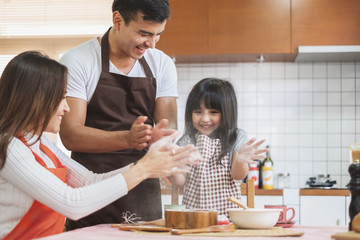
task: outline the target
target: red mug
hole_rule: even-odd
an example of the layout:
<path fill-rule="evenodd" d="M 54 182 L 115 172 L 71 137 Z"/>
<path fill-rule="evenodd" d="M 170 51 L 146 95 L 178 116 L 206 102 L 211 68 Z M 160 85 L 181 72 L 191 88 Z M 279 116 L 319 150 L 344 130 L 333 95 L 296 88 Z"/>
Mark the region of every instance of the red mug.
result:
<path fill-rule="evenodd" d="M 277 223 L 287 223 L 291 222 L 291 221 L 295 216 L 295 212 L 294 208 L 291 207 L 287 208 L 286 205 L 266 205 L 263 207 L 267 208 L 271 208 L 282 209 L 282 211 L 280 213 L 279 218 Z M 292 212 L 292 216 L 289 218 L 287 218 L 287 213 L 290 209 Z"/>

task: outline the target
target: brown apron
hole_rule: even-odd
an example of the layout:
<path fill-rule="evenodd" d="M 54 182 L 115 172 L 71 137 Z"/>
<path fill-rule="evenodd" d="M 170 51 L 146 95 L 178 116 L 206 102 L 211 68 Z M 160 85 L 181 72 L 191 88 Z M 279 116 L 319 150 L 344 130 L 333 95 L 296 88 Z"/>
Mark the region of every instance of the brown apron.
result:
<path fill-rule="evenodd" d="M 91 127 L 108 131 L 130 130 L 131 126 L 138 116 L 148 116 L 147 124 L 153 125 L 154 121 L 153 117 L 156 93 L 156 81 L 144 57 L 139 60 L 145 71 L 146 77 L 129 77 L 122 75 L 109 72 L 109 46 L 108 37 L 110 28 L 102 38 L 101 45 L 102 71 L 96 89 L 92 98 L 87 107 L 87 113 L 85 125 Z M 162 214 L 161 205 L 161 196 L 159 179 L 148 179 L 139 184 L 136 188 L 132 189 L 128 194 L 109 205 L 92 214 L 77 221 L 66 220 L 66 230 L 106 223 L 120 223 L 124 221 L 123 214 L 128 211 L 145 221 L 161 218 Z M 127 150 L 97 154 L 91 153 L 73 152 L 71 157 L 95 173 L 103 173 L 123 167 L 138 160 L 146 154 L 146 149 L 141 151 L 131 149 Z"/>

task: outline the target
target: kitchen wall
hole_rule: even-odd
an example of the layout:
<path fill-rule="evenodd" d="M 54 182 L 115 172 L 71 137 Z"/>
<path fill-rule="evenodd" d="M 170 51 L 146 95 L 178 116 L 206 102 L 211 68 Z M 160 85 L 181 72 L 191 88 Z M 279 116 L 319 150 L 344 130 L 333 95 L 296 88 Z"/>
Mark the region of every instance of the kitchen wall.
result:
<path fill-rule="evenodd" d="M 329 174 L 332 179 L 337 181 L 336 187 L 345 187 L 350 178 L 348 173 L 350 145 L 356 141 L 360 141 L 360 62 L 322 62 L 318 63 L 242 63 L 216 64 L 177 64 L 179 80 L 178 85 L 179 96 L 178 107 L 179 129 L 184 130 L 184 111 L 187 96 L 194 84 L 205 77 L 216 77 L 229 80 L 234 86 L 238 96 L 238 127 L 243 129 L 247 132 L 249 137 L 265 138 L 271 147 L 271 155 L 274 162 L 274 173 L 290 173 L 292 187 L 306 187 L 307 178 L 321 174 Z"/>

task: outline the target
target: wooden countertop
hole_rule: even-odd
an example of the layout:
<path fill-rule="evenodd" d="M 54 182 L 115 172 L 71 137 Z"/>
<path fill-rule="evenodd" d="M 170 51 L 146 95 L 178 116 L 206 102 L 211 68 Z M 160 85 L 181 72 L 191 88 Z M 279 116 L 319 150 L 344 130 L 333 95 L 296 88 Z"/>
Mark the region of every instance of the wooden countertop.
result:
<path fill-rule="evenodd" d="M 308 188 L 301 188 L 300 191 L 299 195 L 302 196 L 350 196 L 350 191 L 347 189 L 326 189 Z"/>

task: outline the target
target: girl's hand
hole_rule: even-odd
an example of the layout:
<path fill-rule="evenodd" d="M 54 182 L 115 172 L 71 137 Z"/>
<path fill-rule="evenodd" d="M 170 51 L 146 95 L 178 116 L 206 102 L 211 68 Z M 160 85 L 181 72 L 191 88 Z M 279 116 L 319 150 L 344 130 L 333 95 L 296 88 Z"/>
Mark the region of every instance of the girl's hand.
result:
<path fill-rule="evenodd" d="M 246 143 L 241 146 L 237 153 L 237 156 L 236 161 L 239 163 L 243 163 L 254 164 L 258 163 L 255 160 L 265 159 L 265 156 L 260 154 L 270 151 L 268 150 L 270 149 L 260 149 L 259 151 L 258 147 L 265 142 L 265 138 L 255 144 L 256 138 L 252 138 Z"/>

